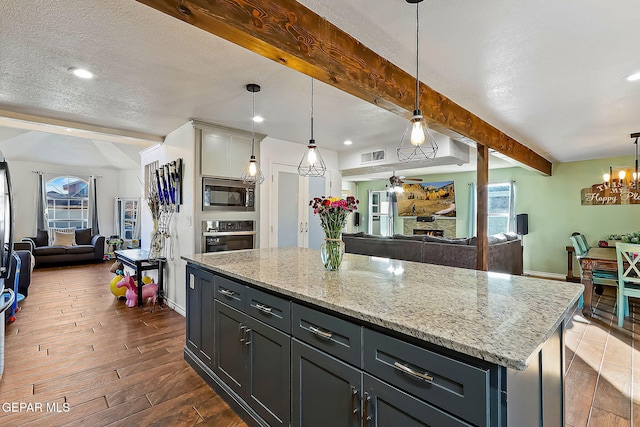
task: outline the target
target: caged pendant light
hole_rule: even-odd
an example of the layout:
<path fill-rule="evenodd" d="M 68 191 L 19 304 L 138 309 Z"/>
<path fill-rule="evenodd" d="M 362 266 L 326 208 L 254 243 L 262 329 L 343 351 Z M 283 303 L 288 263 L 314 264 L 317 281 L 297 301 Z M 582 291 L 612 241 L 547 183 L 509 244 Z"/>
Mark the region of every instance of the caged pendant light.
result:
<path fill-rule="evenodd" d="M 311 94 L 311 137 L 307 149 L 300 162 L 298 168 L 298 173 L 300 176 L 323 177 L 325 174 L 326 166 L 316 145 L 313 134 L 314 90 L 314 80 L 312 77 Z"/>
<path fill-rule="evenodd" d="M 260 91 L 261 87 L 257 84 L 246 84 L 246 90 L 252 93 L 252 129 L 251 152 L 250 159 L 247 166 L 241 176 L 243 184 L 259 184 L 263 183 L 265 179 L 258 162 L 256 159 L 254 150 L 255 148 L 255 138 L 254 134 L 255 122 L 254 118 L 255 116 L 255 93 Z"/>
<path fill-rule="evenodd" d="M 423 0 L 405 0 L 411 4 L 416 4 L 416 70 L 415 107 L 412 118 L 409 125 L 402 138 L 400 144 L 397 149 L 397 156 L 399 161 L 406 162 L 435 159 L 437 153 L 438 147 L 434 137 L 423 116 L 419 106 L 419 12 L 419 4 Z"/>

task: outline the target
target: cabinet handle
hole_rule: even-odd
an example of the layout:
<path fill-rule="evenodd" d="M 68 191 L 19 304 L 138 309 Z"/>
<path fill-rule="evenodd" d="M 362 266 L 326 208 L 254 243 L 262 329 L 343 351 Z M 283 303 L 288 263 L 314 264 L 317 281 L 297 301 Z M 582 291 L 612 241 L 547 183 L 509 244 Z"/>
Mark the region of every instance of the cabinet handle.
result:
<path fill-rule="evenodd" d="M 251 343 L 250 339 L 249 334 L 251 331 L 251 329 L 250 328 L 246 328 L 245 331 L 245 336 L 246 338 L 245 345 L 250 345 Z"/>
<path fill-rule="evenodd" d="M 365 396 L 363 404 L 363 412 L 364 410 L 363 417 L 364 424 L 365 426 L 369 425 L 369 421 L 373 418 L 368 415 L 368 409 L 369 403 L 371 399 L 367 391 L 366 393 L 365 391 L 364 396 Z"/>
<path fill-rule="evenodd" d="M 358 410 L 356 407 L 356 402 L 358 391 L 354 386 L 351 386 L 351 406 L 352 418 L 357 414 Z"/>
<path fill-rule="evenodd" d="M 259 303 L 254 307 L 259 310 L 263 312 L 268 314 L 272 314 L 272 308 Z"/>
<path fill-rule="evenodd" d="M 305 223 L 305 232 L 308 232 L 308 223 Z"/>
<path fill-rule="evenodd" d="M 313 326 L 309 326 L 309 330 L 313 333 L 323 338 L 327 339 L 331 339 L 332 337 L 332 333 L 328 332 L 325 332 Z"/>
<path fill-rule="evenodd" d="M 232 291 L 227 289 L 221 288 L 220 288 L 219 292 L 226 296 L 231 297 L 232 297 L 236 294 Z"/>
<path fill-rule="evenodd" d="M 302 234 L 303 230 L 303 224 L 301 221 L 300 226 L 300 231 Z"/>
<path fill-rule="evenodd" d="M 246 326 L 245 326 L 241 324 L 240 328 L 240 342 L 244 342 L 245 338 L 245 334 Z"/>
<path fill-rule="evenodd" d="M 433 377 L 430 376 L 425 373 L 421 373 L 414 370 L 398 362 L 394 362 L 394 367 L 402 372 L 403 372 L 410 375 L 429 382 L 433 381 Z"/>

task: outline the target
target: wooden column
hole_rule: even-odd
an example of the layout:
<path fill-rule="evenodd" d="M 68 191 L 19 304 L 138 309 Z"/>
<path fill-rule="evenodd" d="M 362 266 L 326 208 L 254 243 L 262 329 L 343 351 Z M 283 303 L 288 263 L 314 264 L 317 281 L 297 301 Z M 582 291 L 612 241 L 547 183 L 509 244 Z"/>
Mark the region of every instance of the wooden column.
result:
<path fill-rule="evenodd" d="M 487 230 L 488 220 L 487 216 L 488 208 L 488 159 L 489 155 L 487 146 L 478 144 L 477 147 L 477 259 L 476 270 L 488 271 L 488 239 Z"/>

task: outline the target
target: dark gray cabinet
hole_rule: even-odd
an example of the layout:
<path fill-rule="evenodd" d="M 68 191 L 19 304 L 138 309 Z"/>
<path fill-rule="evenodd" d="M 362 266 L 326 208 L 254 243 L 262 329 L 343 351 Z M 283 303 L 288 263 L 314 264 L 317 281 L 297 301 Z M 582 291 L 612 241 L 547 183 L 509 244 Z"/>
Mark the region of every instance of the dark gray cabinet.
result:
<path fill-rule="evenodd" d="M 186 298 L 187 305 L 186 328 L 186 345 L 188 349 L 206 365 L 211 366 L 214 352 L 213 313 L 214 289 L 214 275 L 208 271 L 188 266 L 186 272 L 187 289 Z"/>
<path fill-rule="evenodd" d="M 270 426 L 288 426 L 290 422 L 290 336 L 271 327 L 216 299 L 214 307 L 215 341 L 215 355 L 214 373 L 256 412 Z"/>
<path fill-rule="evenodd" d="M 293 416 L 292 425 L 299 427 L 355 427 L 361 425 L 361 396 L 362 372 L 355 368 L 323 352 L 293 338 L 292 343 L 292 385 L 291 389 L 293 410 Z"/>
<path fill-rule="evenodd" d="M 393 427 L 397 426 L 408 427 L 427 427 L 431 426 L 452 427 L 470 427 L 471 425 L 437 408 L 369 375 L 364 372 L 363 377 L 363 426 Z"/>

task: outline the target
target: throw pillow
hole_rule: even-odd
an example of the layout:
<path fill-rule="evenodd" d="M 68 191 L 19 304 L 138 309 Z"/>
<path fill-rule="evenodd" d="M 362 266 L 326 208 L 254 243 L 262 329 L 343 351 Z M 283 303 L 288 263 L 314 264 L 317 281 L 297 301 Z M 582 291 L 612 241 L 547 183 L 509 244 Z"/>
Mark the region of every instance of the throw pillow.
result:
<path fill-rule="evenodd" d="M 76 229 L 75 232 L 75 241 L 77 245 L 89 245 L 91 244 L 92 232 L 90 228 L 86 228 L 84 229 Z"/>
<path fill-rule="evenodd" d="M 67 233 L 58 231 L 54 231 L 54 240 L 52 246 L 74 246 L 75 244 L 74 238 L 76 233 Z"/>
<path fill-rule="evenodd" d="M 49 236 L 47 230 L 39 229 L 37 231 L 37 235 L 35 239 L 34 243 L 36 247 L 40 247 L 47 246 L 49 243 Z"/>
<path fill-rule="evenodd" d="M 53 245 L 54 237 L 54 235 L 56 231 L 66 233 L 73 233 L 75 232 L 75 228 L 49 228 L 49 241 L 48 243 L 50 246 Z"/>

